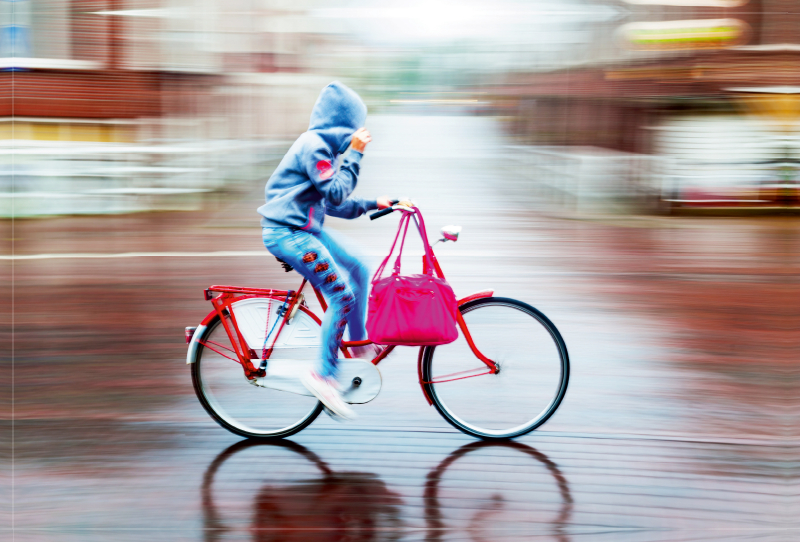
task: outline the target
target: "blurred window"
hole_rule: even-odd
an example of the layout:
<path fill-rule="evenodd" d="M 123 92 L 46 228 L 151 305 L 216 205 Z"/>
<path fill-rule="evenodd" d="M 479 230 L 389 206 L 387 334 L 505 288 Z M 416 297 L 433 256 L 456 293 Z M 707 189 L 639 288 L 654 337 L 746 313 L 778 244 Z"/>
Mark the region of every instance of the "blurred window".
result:
<path fill-rule="evenodd" d="M 7 57 L 31 57 L 31 0 L 0 0 L 0 56 Z"/>
<path fill-rule="evenodd" d="M 0 62 L 0 68 L 17 68 L 94 69 L 107 60 L 109 35 L 107 19 L 97 12 L 97 7 L 105 4 L 96 0 L 0 0 L 0 58 L 15 58 L 13 62 Z"/>

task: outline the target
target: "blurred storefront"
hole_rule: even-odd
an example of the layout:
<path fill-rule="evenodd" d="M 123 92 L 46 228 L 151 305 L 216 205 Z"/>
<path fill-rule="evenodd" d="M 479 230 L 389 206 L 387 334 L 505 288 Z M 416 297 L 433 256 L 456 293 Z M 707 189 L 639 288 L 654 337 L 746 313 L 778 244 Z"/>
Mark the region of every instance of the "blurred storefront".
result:
<path fill-rule="evenodd" d="M 593 154 L 604 154 L 617 165 L 612 174 L 598 178 L 594 184 L 646 201 L 659 200 L 661 207 L 753 207 L 778 209 L 800 207 L 800 38 L 800 15 L 793 2 L 774 0 L 629 0 L 632 21 L 619 26 L 608 39 L 616 42 L 618 54 L 548 72 L 520 73 L 510 76 L 506 84 L 494 89 L 497 101 L 512 117 L 512 133 L 533 146 L 525 158 L 531 177 L 552 178 L 569 171 L 552 164 L 584 161 L 589 145 Z M 589 177 L 587 186 L 591 197 L 593 180 Z M 559 190 L 555 179 L 548 184 Z"/>

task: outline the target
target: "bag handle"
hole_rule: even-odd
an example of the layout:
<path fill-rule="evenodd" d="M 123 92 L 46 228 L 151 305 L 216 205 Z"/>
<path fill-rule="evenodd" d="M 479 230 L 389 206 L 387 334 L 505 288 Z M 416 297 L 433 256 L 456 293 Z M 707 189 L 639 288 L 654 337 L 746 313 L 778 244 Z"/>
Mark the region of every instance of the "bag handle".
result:
<path fill-rule="evenodd" d="M 431 247 L 428 240 L 428 236 L 422 215 L 418 208 L 412 207 L 415 212 L 415 223 L 419 232 L 424 247 L 427 260 L 428 274 L 433 276 L 434 263 L 434 259 Z"/>
<path fill-rule="evenodd" d="M 403 233 L 397 257 L 395 261 L 393 275 L 399 275 L 400 273 L 402 252 L 406 235 L 412 215 L 421 238 L 425 251 L 425 257 L 427 260 L 427 268 L 426 273 L 433 276 L 433 255 L 429 244 L 426 230 L 424 220 L 418 208 L 412 206 L 413 212 L 405 211 L 398 226 L 398 230 L 395 238 L 389 253 L 381 264 L 373 277 L 372 282 L 376 282 L 382 274 L 393 252 L 398 240 L 402 229 Z"/>
<path fill-rule="evenodd" d="M 400 237 L 401 229 L 402 231 L 405 222 L 405 229 L 403 232 L 403 240 L 405 237 L 405 232 L 408 228 L 408 220 L 410 213 L 406 213 L 404 212 L 398 225 L 398 229 L 390 251 L 378 268 L 372 279 L 373 284 L 379 279 L 383 272 L 394 250 L 398 240 Z M 401 251 L 402 249 L 402 243 L 401 245 Z"/>
<path fill-rule="evenodd" d="M 401 258 L 408 229 L 411 219 L 409 214 L 403 234 L 397 256 L 394 266 L 393 275 L 399 275 L 400 273 Z"/>
<path fill-rule="evenodd" d="M 424 224 L 421 214 L 417 208 L 414 208 L 417 213 L 409 213 L 409 223 L 413 217 L 425 250 L 425 257 L 427 261 L 425 273 L 429 275 L 433 275 L 433 256 L 427 241 L 427 235 Z M 395 264 L 394 269 L 394 275 L 399 275 L 401 267 L 401 259 L 405 238 L 405 231 L 403 237 Z M 408 225 L 406 225 L 406 230 L 407 232 Z"/>

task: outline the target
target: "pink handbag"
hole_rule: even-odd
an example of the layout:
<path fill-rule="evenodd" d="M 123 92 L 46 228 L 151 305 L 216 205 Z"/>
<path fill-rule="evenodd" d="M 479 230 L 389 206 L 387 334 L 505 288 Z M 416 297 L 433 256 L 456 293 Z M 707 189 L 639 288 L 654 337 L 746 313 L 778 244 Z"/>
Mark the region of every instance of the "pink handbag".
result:
<path fill-rule="evenodd" d="M 372 289 L 369 299 L 367 324 L 368 338 L 376 344 L 417 346 L 438 345 L 453 342 L 458 336 L 456 321 L 457 303 L 453 290 L 446 281 L 433 275 L 433 258 L 421 213 L 414 208 L 415 213 L 405 212 L 399 224 L 397 234 L 389 254 L 383 261 L 372 280 Z M 425 274 L 400 276 L 401 257 L 408 226 L 412 216 L 416 217 L 415 223 L 422 239 L 425 250 Z M 380 277 L 393 252 L 402 229 L 403 235 L 392 275 L 384 278 Z"/>

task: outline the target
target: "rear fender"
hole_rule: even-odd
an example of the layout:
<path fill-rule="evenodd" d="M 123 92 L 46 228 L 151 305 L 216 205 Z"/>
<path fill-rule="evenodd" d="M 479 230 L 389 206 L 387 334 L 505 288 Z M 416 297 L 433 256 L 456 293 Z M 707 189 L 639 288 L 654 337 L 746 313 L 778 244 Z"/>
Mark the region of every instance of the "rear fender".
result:
<path fill-rule="evenodd" d="M 199 343 L 199 339 L 208 327 L 201 324 L 196 328 L 195 332 L 190 341 L 188 348 L 187 355 L 187 359 L 186 363 L 191 364 L 195 362 L 196 353 Z"/>
<path fill-rule="evenodd" d="M 210 323 L 217 315 L 217 311 L 212 311 L 205 317 L 195 331 L 189 343 L 188 348 L 186 362 L 188 364 L 194 363 L 199 342 L 198 342 Z"/>
<path fill-rule="evenodd" d="M 201 322 L 200 325 L 206 327 L 210 324 L 213 319 L 217 314 L 216 310 L 212 310 Z"/>

